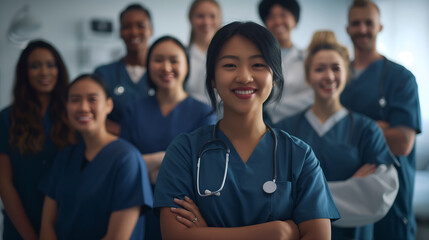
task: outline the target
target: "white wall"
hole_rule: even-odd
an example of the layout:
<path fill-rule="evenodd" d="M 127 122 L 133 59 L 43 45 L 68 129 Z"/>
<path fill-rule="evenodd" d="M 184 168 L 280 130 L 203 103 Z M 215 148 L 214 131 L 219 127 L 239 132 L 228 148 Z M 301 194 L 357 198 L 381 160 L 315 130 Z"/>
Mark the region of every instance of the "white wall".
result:
<path fill-rule="evenodd" d="M 35 1 L 21 0 L 0 0 L 0 109 L 10 104 L 15 64 L 21 50 L 8 42 L 6 35 L 11 20 L 18 9 L 27 3 L 33 16 L 41 22 L 42 27 L 38 35 L 51 42 L 59 49 L 69 70 L 71 79 L 84 72 L 92 71 L 94 67 L 102 62 L 108 62 L 113 58 L 123 53 L 123 45 L 116 33 L 113 38 L 88 41 L 82 40 L 79 28 L 82 24 L 83 20 L 95 17 L 112 19 L 117 30 L 119 12 L 128 4 L 137 1 L 131 0 L 118 1 L 112 0 L 39 0 Z M 428 63 L 429 59 L 429 18 L 427 14 L 429 10 L 429 1 L 421 0 L 381 0 L 376 1 L 381 9 L 381 20 L 384 25 L 384 30 L 380 35 L 378 44 L 381 52 L 390 58 L 406 66 L 416 75 L 419 86 L 423 121 L 426 129 L 429 119 L 429 95 L 424 93 L 429 91 L 429 81 L 425 81 L 429 73 Z M 338 40 L 347 46 L 352 50 L 350 40 L 345 31 L 347 16 L 347 10 L 351 0 L 301 0 L 301 19 L 293 34 L 293 40 L 298 47 L 305 48 L 309 42 L 313 32 L 320 29 L 331 29 L 336 33 Z M 192 0 L 146 0 L 142 3 L 149 8 L 153 16 L 154 34 L 152 40 L 164 34 L 174 35 L 187 44 L 189 32 L 189 26 L 187 18 L 188 7 Z M 251 20 L 260 23 L 257 11 L 258 0 L 218 0 L 222 8 L 224 24 L 236 20 Z M 91 61 L 82 61 L 82 49 L 86 54 L 93 53 Z M 422 135 L 417 138 L 428 138 Z"/>

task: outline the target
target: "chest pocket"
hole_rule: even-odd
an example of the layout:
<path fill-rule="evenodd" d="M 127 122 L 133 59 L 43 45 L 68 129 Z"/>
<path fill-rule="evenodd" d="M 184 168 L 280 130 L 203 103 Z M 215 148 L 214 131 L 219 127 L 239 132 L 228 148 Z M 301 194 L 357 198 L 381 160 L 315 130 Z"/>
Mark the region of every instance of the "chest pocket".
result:
<path fill-rule="evenodd" d="M 277 181 L 277 190 L 272 194 L 271 199 L 271 215 L 270 220 L 283 220 L 292 219 L 293 214 L 294 202 L 295 195 L 292 183 L 291 181 Z"/>
<path fill-rule="evenodd" d="M 335 143 L 325 142 L 321 150 L 320 160 L 323 171 L 326 177 L 327 181 L 339 181 L 347 179 L 351 177 L 362 164 L 359 158 L 359 153 L 358 148 L 349 144 Z"/>

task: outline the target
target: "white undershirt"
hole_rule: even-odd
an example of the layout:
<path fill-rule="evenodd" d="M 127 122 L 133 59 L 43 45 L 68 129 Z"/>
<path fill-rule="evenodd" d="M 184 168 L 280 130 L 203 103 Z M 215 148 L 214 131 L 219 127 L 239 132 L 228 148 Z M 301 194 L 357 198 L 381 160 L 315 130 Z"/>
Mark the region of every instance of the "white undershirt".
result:
<path fill-rule="evenodd" d="M 146 68 L 138 65 L 134 65 L 134 66 L 126 64 L 126 69 L 132 81 L 136 84 L 138 83 L 146 71 Z"/>
<path fill-rule="evenodd" d="M 326 133 L 333 127 L 337 124 L 336 123 L 343 119 L 347 114 L 349 112 L 344 108 L 342 108 L 326 120 L 323 124 L 318 120 L 317 116 L 313 113 L 311 109 L 308 110 L 305 114 L 305 116 L 309 123 L 317 133 L 318 134 L 320 138 L 321 137 Z"/>

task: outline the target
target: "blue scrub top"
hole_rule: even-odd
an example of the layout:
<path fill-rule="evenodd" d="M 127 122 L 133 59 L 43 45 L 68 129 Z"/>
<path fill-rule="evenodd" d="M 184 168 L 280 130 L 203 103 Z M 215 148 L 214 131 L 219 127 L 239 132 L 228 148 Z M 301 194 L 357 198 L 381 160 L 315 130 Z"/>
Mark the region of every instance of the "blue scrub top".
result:
<path fill-rule="evenodd" d="M 51 170 L 40 184 L 40 189 L 48 196 L 57 202 L 57 211 L 56 232 L 59 239 L 100 239 L 106 235 L 110 217 L 113 212 L 136 206 L 142 206 L 141 214 L 135 228 L 131 239 L 144 239 L 145 225 L 144 213 L 152 207 L 152 194 L 145 164 L 136 148 L 124 140 L 118 139 L 108 144 L 81 170 L 84 159 L 85 146 L 83 142 L 72 146 L 59 153 Z"/>
<path fill-rule="evenodd" d="M 121 131 L 120 136 L 124 139 L 130 142 L 139 149 L 142 154 L 158 152 L 159 151 L 165 151 L 174 138 L 180 134 L 191 132 L 200 127 L 214 124 L 216 119 L 211 107 L 190 97 L 188 97 L 178 104 L 168 115 L 164 116 L 161 111 L 156 96 L 148 96 L 140 99 L 132 103 L 127 106 L 121 126 Z"/>
<path fill-rule="evenodd" d="M 309 122 L 305 115 L 308 110 L 291 117 L 287 118 L 278 123 L 276 127 L 286 131 L 306 142 L 311 146 L 320 162 L 327 181 L 343 181 L 349 178 L 362 166 L 367 163 L 374 164 L 390 164 L 394 163 L 394 157 L 391 153 L 386 143 L 381 130 L 374 121 L 367 117 L 357 113 L 350 112 L 339 121 L 327 132 L 321 136 L 317 133 Z M 367 240 L 372 239 L 373 233 L 373 224 L 354 228 L 346 228 L 332 227 L 332 239 L 356 239 Z"/>
<path fill-rule="evenodd" d="M 199 197 L 197 190 L 197 159 L 201 146 L 214 138 L 212 136 L 214 125 L 201 128 L 189 134 L 184 134 L 175 139 L 168 149 L 159 173 L 155 190 L 154 206 L 158 210 L 162 207 L 180 207 L 174 203 L 173 198 L 181 198 L 187 196 L 194 200 L 209 227 L 235 227 L 253 225 L 276 220 L 293 220 L 297 224 L 311 219 L 320 218 L 339 219 L 339 214 L 336 208 L 318 161 L 309 146 L 300 140 L 280 130 L 274 130 L 278 138 L 277 159 L 277 190 L 272 194 L 268 194 L 263 191 L 262 187 L 265 182 L 273 179 L 273 157 L 274 139 L 269 131 L 265 134 L 246 163 L 243 162 L 231 143 L 221 130 L 217 130 L 217 136 L 229 145 L 231 152 L 225 185 L 219 196 Z M 221 185 L 225 168 L 225 147 L 218 141 L 205 147 L 202 154 L 199 184 L 201 194 L 207 189 L 215 192 Z"/>
<path fill-rule="evenodd" d="M 121 59 L 122 60 L 105 65 L 96 68 L 94 74 L 102 78 L 105 82 L 110 92 L 109 92 L 112 97 L 114 103 L 114 107 L 112 111 L 108 116 L 108 118 L 115 122 L 120 123 L 122 119 L 123 115 L 123 110 L 129 103 L 134 101 L 138 99 L 143 96 L 148 96 L 149 88 L 147 81 L 147 77 L 146 72 L 142 77 L 138 83 L 134 83 L 131 79 L 126 69 L 125 62 Z M 123 86 L 125 91 L 121 94 L 115 94 L 114 89 L 119 86 Z"/>
<path fill-rule="evenodd" d="M 50 137 L 50 131 L 52 124 L 50 116 L 50 107 L 46 112 L 42 120 L 45 138 L 42 152 L 32 155 L 21 155 L 18 149 L 10 145 L 11 107 L 8 107 L 0 112 L 0 153 L 5 154 L 9 157 L 12 169 L 14 187 L 15 187 L 24 208 L 26 214 L 37 234 L 40 231 L 41 217 L 44 196 L 37 186 L 39 182 L 51 167 L 58 150 L 57 146 L 53 142 Z M 5 211 L 3 209 L 4 223 L 3 239 L 22 239 Z"/>
<path fill-rule="evenodd" d="M 380 120 L 387 121 L 391 127 L 400 126 L 408 127 L 415 129 L 416 133 L 421 133 L 421 118 L 417 84 L 414 76 L 409 70 L 398 64 L 386 59 L 381 59 L 374 62 L 365 69 L 358 77 L 351 80 L 346 86 L 341 96 L 341 101 L 344 106 L 352 110 L 365 115 L 375 120 Z M 408 156 L 396 156 L 402 167 L 397 167 L 400 188 L 394 204 L 386 216 L 380 221 L 375 224 L 374 235 L 376 239 L 414 239 L 416 232 L 416 225 L 412 205 L 414 186 L 416 160 L 415 145 L 412 151 Z M 379 102 L 381 94 L 385 94 L 386 104 L 384 108 L 380 106 Z"/>
<path fill-rule="evenodd" d="M 164 116 L 161 111 L 156 96 L 147 96 L 135 101 L 127 106 L 124 112 L 124 116 L 121 125 L 121 130 L 120 135 L 123 139 L 127 140 L 137 147 L 142 154 L 152 153 L 160 151 L 165 151 L 174 138 L 180 134 L 190 132 L 200 127 L 209 125 L 215 123 L 215 116 L 211 107 L 190 97 L 188 97 L 179 103 L 168 115 Z M 161 239 L 161 234 L 159 218 L 150 212 L 147 218 L 147 227 L 146 238 L 151 239 Z"/>

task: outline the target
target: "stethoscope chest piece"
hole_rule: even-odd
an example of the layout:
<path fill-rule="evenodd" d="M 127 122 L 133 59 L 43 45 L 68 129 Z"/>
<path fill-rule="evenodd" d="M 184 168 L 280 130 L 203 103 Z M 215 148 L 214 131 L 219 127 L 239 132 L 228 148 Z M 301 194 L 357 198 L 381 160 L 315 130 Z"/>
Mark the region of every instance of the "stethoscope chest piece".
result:
<path fill-rule="evenodd" d="M 379 99 L 379 103 L 380 107 L 384 108 L 385 107 L 387 103 L 385 98 L 383 97 Z"/>
<path fill-rule="evenodd" d="M 272 180 L 268 181 L 263 184 L 263 191 L 268 194 L 272 194 L 273 193 L 277 190 L 277 186 L 275 182 Z"/>
<path fill-rule="evenodd" d="M 125 90 L 125 88 L 121 85 L 119 85 L 115 87 L 113 91 L 115 95 L 116 95 L 118 96 L 123 94 Z"/>

